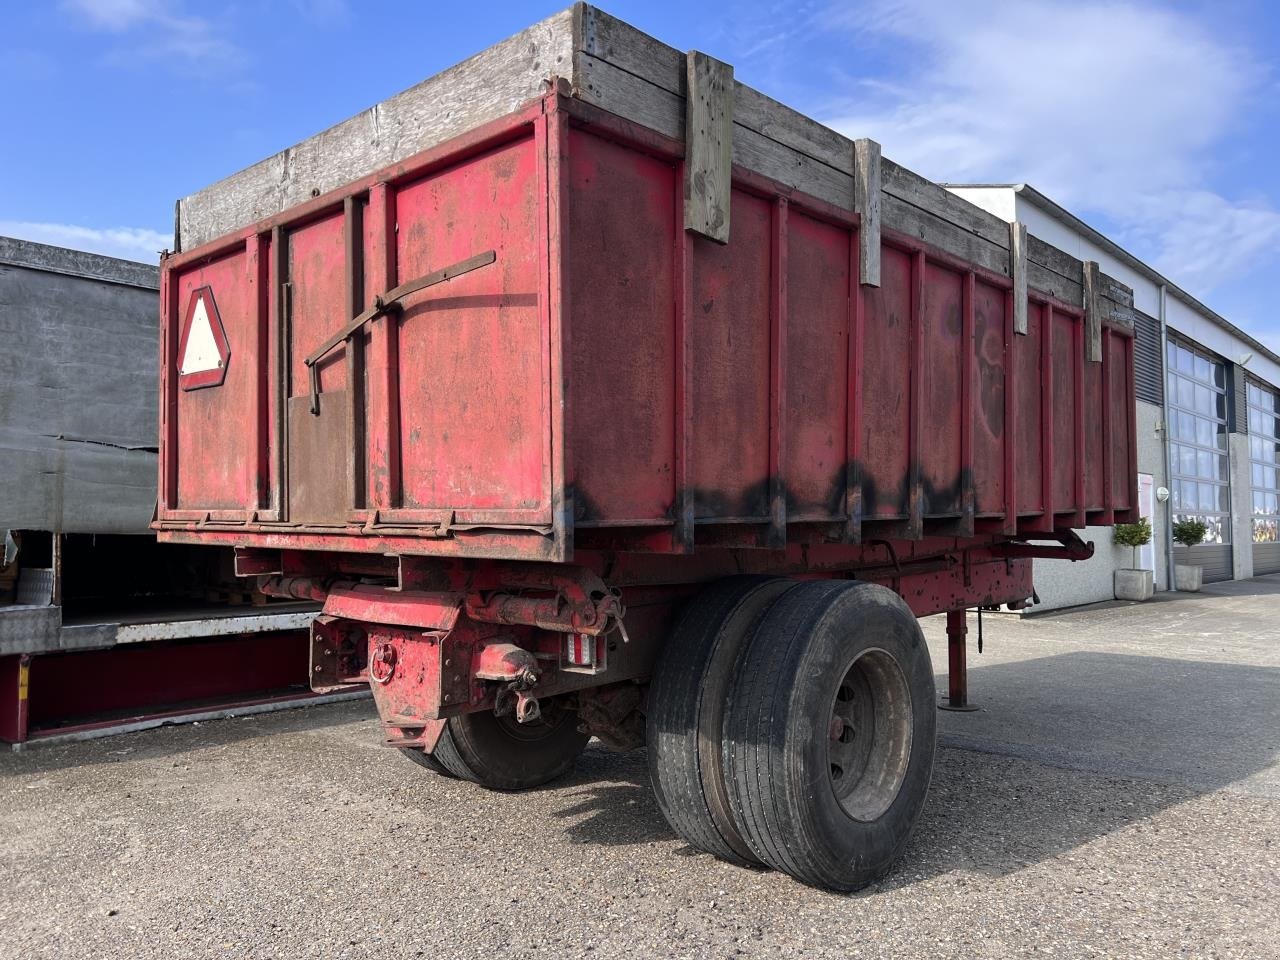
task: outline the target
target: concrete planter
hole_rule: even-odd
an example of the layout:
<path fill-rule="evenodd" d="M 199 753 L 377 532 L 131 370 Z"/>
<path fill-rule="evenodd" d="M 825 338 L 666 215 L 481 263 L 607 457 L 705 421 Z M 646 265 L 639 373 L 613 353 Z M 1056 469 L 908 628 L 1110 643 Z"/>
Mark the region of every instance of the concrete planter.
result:
<path fill-rule="evenodd" d="M 1153 572 L 1148 570 L 1118 569 L 1114 573 L 1114 594 L 1116 599 L 1132 601 L 1144 601 L 1150 599 L 1154 593 Z"/>
<path fill-rule="evenodd" d="M 1203 582 L 1203 567 L 1196 565 L 1175 564 L 1175 586 L 1178 591 L 1189 592 L 1197 592 L 1201 589 Z"/>

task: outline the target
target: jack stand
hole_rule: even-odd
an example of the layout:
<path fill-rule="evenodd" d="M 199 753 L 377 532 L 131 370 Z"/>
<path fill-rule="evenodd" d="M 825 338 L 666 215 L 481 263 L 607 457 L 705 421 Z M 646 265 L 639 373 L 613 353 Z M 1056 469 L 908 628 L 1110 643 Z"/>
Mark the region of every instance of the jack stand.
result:
<path fill-rule="evenodd" d="M 960 712 L 971 712 L 980 709 L 969 702 L 967 692 L 967 667 L 966 662 L 967 610 L 961 609 L 947 611 L 948 661 L 948 695 L 939 701 L 939 709 Z"/>

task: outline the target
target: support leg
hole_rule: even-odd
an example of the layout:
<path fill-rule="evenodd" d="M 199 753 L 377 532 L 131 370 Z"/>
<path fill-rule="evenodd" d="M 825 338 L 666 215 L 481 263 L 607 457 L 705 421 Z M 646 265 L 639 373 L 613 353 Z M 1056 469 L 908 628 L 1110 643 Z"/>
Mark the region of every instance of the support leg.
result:
<path fill-rule="evenodd" d="M 948 661 L 948 696 L 939 703 L 940 709 L 955 711 L 971 711 L 979 709 L 968 702 L 967 683 L 966 643 L 967 633 L 967 610 L 961 609 L 947 611 Z"/>

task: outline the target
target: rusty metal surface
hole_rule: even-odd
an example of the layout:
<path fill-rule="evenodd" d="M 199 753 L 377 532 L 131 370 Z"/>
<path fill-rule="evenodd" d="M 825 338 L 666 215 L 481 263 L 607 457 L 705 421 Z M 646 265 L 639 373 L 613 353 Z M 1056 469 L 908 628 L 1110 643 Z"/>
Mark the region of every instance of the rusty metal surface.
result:
<path fill-rule="evenodd" d="M 287 418 L 289 439 L 288 460 L 289 489 L 288 514 L 292 520 L 301 524 L 330 522 L 348 511 L 354 492 L 347 452 L 351 447 L 351 424 L 347 414 L 347 394 L 345 390 L 331 390 L 315 398 L 317 413 L 312 413 L 312 398 L 307 395 L 290 397 L 287 402 Z"/>
<path fill-rule="evenodd" d="M 1028 335 L 1014 335 L 1011 281 L 885 229 L 880 287 L 857 283 L 858 217 L 735 168 L 730 242 L 712 244 L 680 230 L 680 145 L 553 92 L 504 120 L 205 248 L 164 261 L 167 413 L 158 529 L 163 539 L 285 550 L 562 561 L 597 550 L 621 554 L 673 554 L 671 580 L 692 584 L 730 566 L 730 551 L 758 552 L 753 568 L 793 573 L 816 569 L 852 573 L 884 563 L 858 545 L 884 541 L 902 558 L 933 538 L 952 538 L 951 555 L 1006 539 L 1128 519 L 1135 511 L 1132 340 L 1121 328 L 1103 329 L 1101 363 L 1084 358 L 1083 310 L 1030 291 Z M 172 324 L 203 285 L 214 290 L 236 361 L 221 386 L 183 394 L 176 390 Z M 485 248 L 496 252 L 494 265 L 405 296 L 401 314 L 373 318 L 317 361 L 322 415 L 309 413 L 305 358 L 350 327 L 380 294 Z M 989 585 L 935 571 L 927 609 L 1006 591 L 998 600 L 1022 599 L 1022 573 L 991 556 Z M 537 622 L 541 597 L 503 598 L 491 619 Z M 759 548 L 809 549 L 801 561 Z"/>

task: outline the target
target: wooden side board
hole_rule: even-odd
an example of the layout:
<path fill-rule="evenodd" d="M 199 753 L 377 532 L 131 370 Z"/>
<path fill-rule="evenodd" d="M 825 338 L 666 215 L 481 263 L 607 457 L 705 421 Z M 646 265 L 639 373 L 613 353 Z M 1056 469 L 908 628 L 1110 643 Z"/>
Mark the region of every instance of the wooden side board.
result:
<path fill-rule="evenodd" d="M 375 171 L 511 111 L 546 90 L 552 75 L 569 80 L 574 97 L 678 140 L 685 140 L 688 55 L 593 7 L 580 3 L 304 142 L 179 202 L 177 244 L 186 250 Z M 845 209 L 855 209 L 855 141 L 737 81 L 733 82 L 731 162 Z M 906 233 L 993 272 L 1012 276 L 1009 224 L 886 158 L 881 165 L 883 228 Z M 1026 251 L 1027 286 L 1072 305 L 1083 304 L 1083 267 L 1079 261 L 1031 236 Z M 1124 326 L 1132 295 L 1104 276 L 1099 302 L 1103 315 Z"/>
<path fill-rule="evenodd" d="M 174 250 L 188 250 L 294 206 L 508 114 L 546 91 L 549 76 L 568 76 L 572 70 L 573 9 L 555 15 L 394 96 L 310 138 L 177 202 Z"/>
<path fill-rule="evenodd" d="M 683 138 L 685 87 L 685 54 L 592 6 L 575 7 L 574 96 L 675 138 Z M 742 83 L 735 83 L 733 162 L 845 209 L 855 209 L 855 141 Z M 1012 276 L 1010 229 L 1008 223 L 886 158 L 881 160 L 882 226 L 919 238 L 947 252 L 1004 276 Z M 1033 236 L 1027 239 L 1027 285 L 1066 303 L 1083 305 L 1083 268 L 1081 262 Z M 1105 276 L 1098 308 L 1113 325 L 1131 326 L 1132 292 Z"/>

